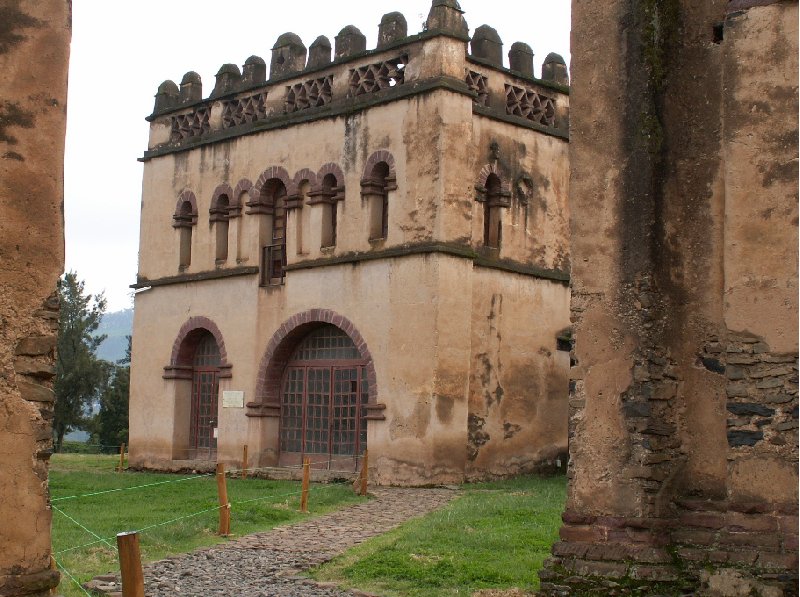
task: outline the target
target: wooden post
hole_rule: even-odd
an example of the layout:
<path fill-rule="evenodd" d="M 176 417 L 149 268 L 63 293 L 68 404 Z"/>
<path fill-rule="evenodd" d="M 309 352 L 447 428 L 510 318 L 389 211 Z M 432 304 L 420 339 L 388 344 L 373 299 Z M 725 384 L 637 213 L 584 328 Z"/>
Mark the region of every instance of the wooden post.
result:
<path fill-rule="evenodd" d="M 124 466 L 124 465 L 125 443 L 123 442 L 120 447 L 120 458 L 119 462 L 118 471 L 116 471 L 122 473 Z"/>
<path fill-rule="evenodd" d="M 225 468 L 223 463 L 218 463 L 216 469 L 216 473 L 219 501 L 219 527 L 218 534 L 222 536 L 226 536 L 230 534 L 230 505 L 228 501 L 227 486 L 225 474 Z"/>
<path fill-rule="evenodd" d="M 360 489 L 359 493 L 362 497 L 367 495 L 368 457 L 368 450 L 365 449 L 362 460 L 362 466 L 360 476 Z"/>
<path fill-rule="evenodd" d="M 50 568 L 55 571 L 58 571 L 58 567 L 55 559 L 51 554 L 50 559 Z M 50 595 L 57 595 L 58 593 L 58 584 L 50 589 Z"/>
<path fill-rule="evenodd" d="M 123 597 L 144 597 L 144 585 L 138 537 L 137 532 L 126 532 L 117 534 L 117 541 L 119 558 L 122 581 L 122 593 Z"/>
<path fill-rule="evenodd" d="M 243 453 L 241 469 L 241 478 L 246 480 L 247 476 L 247 472 L 248 452 L 248 446 L 245 444 L 243 447 Z"/>
<path fill-rule="evenodd" d="M 310 475 L 310 461 L 309 457 L 305 457 L 303 463 L 303 470 L 302 489 L 300 505 L 300 511 L 304 513 L 308 513 L 308 498 Z"/>

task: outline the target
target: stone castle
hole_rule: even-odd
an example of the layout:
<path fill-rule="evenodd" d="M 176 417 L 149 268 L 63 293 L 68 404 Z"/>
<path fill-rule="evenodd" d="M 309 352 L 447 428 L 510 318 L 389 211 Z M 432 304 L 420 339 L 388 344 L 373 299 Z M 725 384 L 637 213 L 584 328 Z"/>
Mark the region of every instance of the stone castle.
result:
<path fill-rule="evenodd" d="M 409 36 L 402 13 L 382 17 L 376 49 L 367 49 L 364 35 L 353 26 L 343 27 L 332 44 L 321 36 L 307 48 L 293 32 L 278 37 L 269 64 L 254 55 L 242 66 L 223 64 L 206 99 L 197 73 L 186 73 L 179 86 L 167 80 L 158 89 L 144 164 L 140 252 L 133 337 L 130 426 L 131 465 L 158 469 L 203 468 L 220 461 L 239 467 L 247 444 L 249 468 L 298 464 L 305 455 L 319 468 L 353 471 L 367 446 L 373 481 L 394 484 L 451 483 L 566 466 L 569 341 L 558 336 L 569 326 L 568 165 L 568 83 L 565 63 L 557 54 L 546 57 L 542 79 L 533 78 L 533 55 L 527 44 L 513 43 L 504 69 L 502 40 L 491 26 L 479 27 L 471 39 L 460 8 L 452 1 L 434 1 L 424 32 Z"/>
<path fill-rule="evenodd" d="M 330 44 L 320 37 L 304 56 L 301 41 L 289 34 L 276 43 L 269 78 L 260 59 L 221 68 L 212 97 L 204 99 L 196 75 L 160 88 L 151 124 L 144 188 L 142 256 L 137 304 L 136 338 L 135 372 L 144 382 L 150 411 L 131 415 L 140 464 L 164 468 L 214 457 L 236 461 L 243 438 L 255 451 L 252 464 L 290 462 L 309 445 L 338 468 L 368 445 L 373 476 L 384 482 L 472 478 L 536 469 L 558 460 L 566 438 L 530 436 L 568 419 L 569 490 L 560 536 L 542 573 L 542 595 L 676 594 L 789 596 L 797 594 L 798 4 L 793 0 L 739 0 L 573 3 L 572 79 L 555 56 L 534 80 L 524 45 L 512 45 L 510 69 L 501 68 L 498 35 L 480 27 L 471 39 L 456 2 L 434 0 L 426 32 L 408 38 L 399 15 L 386 16 L 377 49 L 367 51 L 357 30 L 343 29 L 330 61 Z M 70 3 L 58 0 L 12 2 L 0 36 L 3 100 L 0 104 L 0 284 L 1 471 L 15 480 L 2 485 L 0 516 L 15 522 L 12 533 L 0 532 L 0 595 L 46 596 L 59 575 L 49 569 L 49 511 L 46 480 L 56 304 L 49 299 L 63 263 L 62 170 Z M 327 453 L 320 422 L 328 405 Z M 216 414 L 207 400 L 219 390 Z"/>

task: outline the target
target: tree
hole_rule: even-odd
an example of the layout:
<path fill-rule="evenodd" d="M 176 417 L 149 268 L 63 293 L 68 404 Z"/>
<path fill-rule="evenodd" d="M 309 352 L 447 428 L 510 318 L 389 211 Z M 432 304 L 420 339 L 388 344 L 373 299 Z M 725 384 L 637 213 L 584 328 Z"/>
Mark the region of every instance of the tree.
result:
<path fill-rule="evenodd" d="M 94 296 L 84 293 L 84 283 L 75 272 L 68 272 L 59 281 L 58 290 L 60 301 L 59 329 L 57 345 L 56 374 L 54 388 L 56 398 L 53 423 L 53 430 L 56 452 L 60 451 L 64 436 L 68 431 L 78 428 L 85 422 L 85 413 L 107 374 L 106 367 L 95 355 L 95 350 L 104 339 L 104 335 L 94 336 L 105 310 L 106 302 L 102 294 Z"/>
<path fill-rule="evenodd" d="M 127 336 L 128 344 L 125 357 L 117 361 L 116 365 L 108 363 L 106 370 L 107 374 L 100 392 L 100 410 L 90 422 L 91 441 L 101 445 L 101 452 L 113 452 L 117 446 L 128 442 L 128 418 L 131 340 L 131 336 Z"/>

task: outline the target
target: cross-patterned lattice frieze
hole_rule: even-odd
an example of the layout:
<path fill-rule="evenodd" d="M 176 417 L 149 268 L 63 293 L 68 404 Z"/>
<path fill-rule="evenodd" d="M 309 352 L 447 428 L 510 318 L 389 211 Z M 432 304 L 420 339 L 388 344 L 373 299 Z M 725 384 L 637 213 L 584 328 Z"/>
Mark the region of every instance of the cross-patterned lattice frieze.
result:
<path fill-rule="evenodd" d="M 363 94 L 372 93 L 404 83 L 404 70 L 408 59 L 405 55 L 394 59 L 357 68 L 350 71 L 350 96 L 355 97 Z"/>
<path fill-rule="evenodd" d="M 262 92 L 254 95 L 230 100 L 223 102 L 222 124 L 223 128 L 228 128 L 247 123 L 251 123 L 266 118 L 266 104 L 267 92 Z"/>
<path fill-rule="evenodd" d="M 210 129 L 209 124 L 209 117 L 210 111 L 208 107 L 200 107 L 190 113 L 173 116 L 171 120 L 171 141 L 175 142 L 207 133 Z"/>
<path fill-rule="evenodd" d="M 489 93 L 488 90 L 488 78 L 482 74 L 466 69 L 466 76 L 465 81 L 469 89 L 477 93 L 477 97 L 473 101 L 476 105 L 483 106 L 488 106 Z"/>
<path fill-rule="evenodd" d="M 333 74 L 318 79 L 310 80 L 287 87 L 286 105 L 285 106 L 286 112 L 292 112 L 314 107 L 324 106 L 330 102 L 332 97 Z"/>
<path fill-rule="evenodd" d="M 505 84 L 506 104 L 506 113 L 524 118 L 551 128 L 555 126 L 555 99 L 541 94 L 533 89 L 514 86 L 509 84 Z"/>

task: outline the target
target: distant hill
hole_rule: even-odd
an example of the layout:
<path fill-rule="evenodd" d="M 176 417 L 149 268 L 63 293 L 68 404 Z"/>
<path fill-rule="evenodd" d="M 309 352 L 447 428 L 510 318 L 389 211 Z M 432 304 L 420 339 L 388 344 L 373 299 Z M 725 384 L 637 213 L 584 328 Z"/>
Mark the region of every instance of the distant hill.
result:
<path fill-rule="evenodd" d="M 97 331 L 97 335 L 105 334 L 107 337 L 99 347 L 96 352 L 98 358 L 112 362 L 124 358 L 127 346 L 127 336 L 132 335 L 133 309 L 125 309 L 123 310 L 104 314 L 100 325 Z"/>

